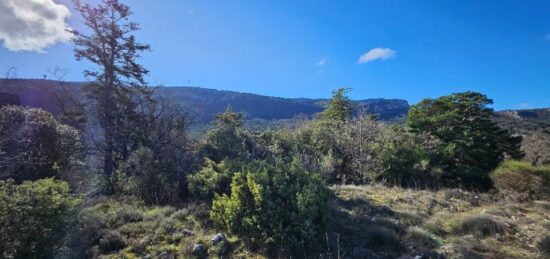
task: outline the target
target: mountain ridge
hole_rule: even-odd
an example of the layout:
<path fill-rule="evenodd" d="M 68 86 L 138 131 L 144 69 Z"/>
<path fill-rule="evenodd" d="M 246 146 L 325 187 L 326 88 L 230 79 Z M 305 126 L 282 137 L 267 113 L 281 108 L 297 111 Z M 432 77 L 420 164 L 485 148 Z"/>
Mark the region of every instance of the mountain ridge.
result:
<path fill-rule="evenodd" d="M 293 98 L 269 96 L 256 94 L 191 86 L 163 86 L 158 88 L 159 94 L 179 103 L 189 111 L 194 118 L 200 122 L 208 122 L 212 120 L 214 114 L 222 112 L 229 106 L 235 111 L 244 113 L 250 119 L 276 120 L 285 119 L 291 119 L 297 116 L 303 116 L 311 117 L 323 110 L 328 99 L 320 98 Z M 67 90 L 81 98 L 82 94 L 80 88 L 85 82 L 70 82 L 41 79 L 0 79 L 0 92 L 19 95 L 22 105 L 42 108 L 55 114 L 61 112 L 51 102 L 56 93 Z M 359 106 L 366 108 L 368 112 L 375 114 L 382 120 L 393 120 L 401 118 L 407 114 L 409 107 L 407 100 L 397 99 L 372 98 L 352 101 Z"/>

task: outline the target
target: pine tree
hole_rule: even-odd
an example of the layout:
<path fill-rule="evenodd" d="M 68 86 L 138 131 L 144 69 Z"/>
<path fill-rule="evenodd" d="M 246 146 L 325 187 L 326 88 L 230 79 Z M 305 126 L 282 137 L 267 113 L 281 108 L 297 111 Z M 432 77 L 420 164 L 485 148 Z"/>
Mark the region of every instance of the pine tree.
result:
<path fill-rule="evenodd" d="M 74 0 L 76 9 L 84 19 L 84 23 L 89 29 L 91 33 L 87 34 L 77 31 L 71 31 L 74 35 L 73 42 L 76 45 L 74 51 L 77 60 L 86 60 L 98 66 L 97 70 L 93 71 L 89 70 L 84 71 L 85 76 L 91 79 L 91 83 L 85 88 L 87 96 L 93 106 L 103 132 L 103 140 L 97 149 L 103 156 L 103 171 L 106 176 L 111 176 L 117 165 L 117 161 L 125 159 L 129 156 L 131 148 L 135 148 L 133 129 L 138 120 L 138 113 L 136 108 L 143 102 L 151 101 L 152 91 L 145 86 L 144 77 L 148 72 L 144 67 L 137 63 L 140 53 L 149 49 L 148 45 L 138 43 L 132 33 L 139 29 L 137 24 L 128 20 L 131 13 L 129 7 L 116 0 L 103 0 L 96 8 L 87 4 L 83 4 L 78 0 Z"/>

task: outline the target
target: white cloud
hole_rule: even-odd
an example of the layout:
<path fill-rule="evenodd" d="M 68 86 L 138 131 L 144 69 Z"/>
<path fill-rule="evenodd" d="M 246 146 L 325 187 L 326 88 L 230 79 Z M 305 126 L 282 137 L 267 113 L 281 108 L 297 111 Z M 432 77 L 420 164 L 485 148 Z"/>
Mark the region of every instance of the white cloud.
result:
<path fill-rule="evenodd" d="M 368 52 L 364 54 L 359 57 L 358 64 L 362 64 L 370 62 L 379 59 L 385 60 L 396 56 L 396 52 L 394 50 L 387 48 L 375 48 L 368 51 Z"/>
<path fill-rule="evenodd" d="M 530 103 L 520 103 L 516 105 L 517 108 L 522 109 L 526 109 L 531 108 L 531 107 Z"/>
<path fill-rule="evenodd" d="M 58 42 L 68 42 L 71 38 L 72 34 L 66 31 L 69 27 L 65 20 L 71 15 L 69 8 L 61 4 L 57 4 L 52 0 L 0 0 L 0 41 L 3 41 L 3 46 L 8 49 L 14 51 L 31 51 L 42 52 L 47 48 Z"/>
<path fill-rule="evenodd" d="M 325 58 L 321 58 L 316 64 L 316 66 L 321 66 L 325 65 L 325 64 L 327 61 L 327 59 Z"/>

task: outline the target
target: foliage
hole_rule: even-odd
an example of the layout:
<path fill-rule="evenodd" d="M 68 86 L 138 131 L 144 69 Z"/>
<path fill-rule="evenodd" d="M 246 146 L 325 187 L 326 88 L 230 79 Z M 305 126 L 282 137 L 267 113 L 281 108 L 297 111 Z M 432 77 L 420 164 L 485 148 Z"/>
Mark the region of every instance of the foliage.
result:
<path fill-rule="evenodd" d="M 309 174 L 293 162 L 289 167 L 282 164 L 271 165 L 264 162 L 258 162 L 250 164 L 234 176 L 231 185 L 231 192 L 229 196 L 225 194 L 214 199 L 210 215 L 215 222 L 229 231 L 247 238 L 253 244 L 257 243 L 265 245 L 272 252 L 276 251 L 280 254 L 289 253 L 298 253 L 300 249 L 307 249 L 313 246 L 313 241 L 323 233 L 329 219 L 329 191 L 319 178 Z"/>
<path fill-rule="evenodd" d="M 247 136 L 245 132 L 242 128 L 244 115 L 241 113 L 233 112 L 229 105 L 224 113 L 215 114 L 214 128 L 207 133 L 204 139 L 203 153 L 204 153 L 206 157 L 218 162 L 224 159 L 236 159 L 241 160 L 249 158 L 249 153 L 247 147 Z"/>
<path fill-rule="evenodd" d="M 345 94 L 350 90 L 346 88 L 338 88 L 332 92 L 332 97 L 329 103 L 327 108 L 320 114 L 320 118 L 327 121 L 334 122 L 341 122 L 346 120 L 350 118 L 352 114 L 353 110 L 353 106 L 350 99 Z"/>
<path fill-rule="evenodd" d="M 28 180 L 35 180 L 54 176 L 58 177 L 80 163 L 81 156 L 81 145 L 78 131 L 71 127 L 60 123 L 49 113 L 40 109 L 28 108 L 17 106 L 2 106 L 0 110 L 0 179 L 12 178 L 17 182 Z"/>
<path fill-rule="evenodd" d="M 508 160 L 503 163 L 490 174 L 491 179 L 498 190 L 505 193 L 513 193 L 524 194 L 531 198 L 536 197 L 550 196 L 550 166 L 545 166 L 537 167 L 525 162 Z"/>
<path fill-rule="evenodd" d="M 229 161 L 224 161 L 217 163 L 209 159 L 206 159 L 205 165 L 202 169 L 188 177 L 188 188 L 190 193 L 195 197 L 201 199 L 213 199 L 215 194 L 219 195 L 230 192 L 230 187 L 231 179 L 236 168 L 238 163 L 236 163 Z"/>
<path fill-rule="evenodd" d="M 103 132 L 101 144 L 96 147 L 97 151 L 103 155 L 103 172 L 107 177 L 111 177 L 118 167 L 120 161 L 124 161 L 139 144 L 140 137 L 134 130 L 140 126 L 139 113 L 144 104 L 151 102 L 152 90 L 145 86 L 144 77 L 148 72 L 144 67 L 137 63 L 136 59 L 140 57 L 140 53 L 149 49 L 148 45 L 138 43 L 132 33 L 138 30 L 138 24 L 127 21 L 131 13 L 129 7 L 116 0 L 105 0 L 94 7 L 75 0 L 75 8 L 84 20 L 84 23 L 89 30 L 89 35 L 78 31 L 71 31 L 74 35 L 72 40 L 75 45 L 74 51 L 77 60 L 86 60 L 98 66 L 98 71 L 85 70 L 84 75 L 93 81 L 84 88 L 89 101 L 89 110 L 98 119 L 99 125 Z"/>
<path fill-rule="evenodd" d="M 474 92 L 464 92 L 440 97 L 436 99 L 425 99 L 411 107 L 407 120 L 407 126 L 413 133 L 424 134 L 436 140 L 437 144 L 431 152 L 432 156 L 431 162 L 441 168 L 447 181 L 466 187 L 489 188 L 490 184 L 488 173 L 507 157 L 517 158 L 522 156 L 519 147 L 521 138 L 511 135 L 508 131 L 501 128 L 493 121 L 493 110 L 487 107 L 493 102 L 482 94 Z"/>
<path fill-rule="evenodd" d="M 27 181 L 17 186 L 12 180 L 0 181 L 0 252 L 0 257 L 7 258 L 50 258 L 60 245 L 62 240 L 71 228 L 75 212 L 75 206 L 79 203 L 78 199 L 72 198 L 69 193 L 69 186 L 64 182 L 51 179 L 43 179 L 33 182 Z"/>
<path fill-rule="evenodd" d="M 140 198 L 147 204 L 159 204 L 176 203 L 181 201 L 186 198 L 187 187 L 186 183 L 187 172 L 178 167 L 177 161 L 172 160 L 171 154 L 166 151 L 172 150 L 162 150 L 162 153 L 156 153 L 151 149 L 147 147 L 141 147 L 132 153 L 119 170 L 115 179 L 118 192 L 133 195 Z"/>
<path fill-rule="evenodd" d="M 306 122 L 297 129 L 286 134 L 281 134 L 274 144 L 275 153 L 281 156 L 285 162 L 289 162 L 296 160 L 308 171 L 318 172 L 323 179 L 329 183 L 343 182 L 345 180 L 343 174 L 343 156 L 338 148 L 336 136 L 337 136 L 336 128 L 325 121 L 319 120 L 315 120 Z"/>
<path fill-rule="evenodd" d="M 439 179 L 440 175 L 436 167 L 430 165 L 430 155 L 426 147 L 426 141 L 422 136 L 408 133 L 400 126 L 393 125 L 385 129 L 383 141 L 375 146 L 375 153 L 380 161 L 379 162 L 383 170 L 376 180 L 396 185 L 413 187 L 435 187 Z"/>

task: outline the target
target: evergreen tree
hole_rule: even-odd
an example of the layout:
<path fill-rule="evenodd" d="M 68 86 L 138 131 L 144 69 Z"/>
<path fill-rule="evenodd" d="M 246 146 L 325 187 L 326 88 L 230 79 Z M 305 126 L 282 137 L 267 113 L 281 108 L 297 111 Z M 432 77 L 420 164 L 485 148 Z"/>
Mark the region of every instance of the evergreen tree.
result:
<path fill-rule="evenodd" d="M 148 72 L 144 67 L 137 63 L 140 53 L 149 49 L 148 45 L 138 43 L 132 33 L 138 30 L 138 24 L 128 21 L 128 17 L 132 14 L 127 6 L 116 0 L 103 0 L 96 8 L 87 4 L 83 4 L 78 0 L 74 0 L 76 9 L 84 19 L 84 23 L 89 29 L 91 33 L 87 34 L 77 31 L 71 31 L 75 36 L 73 41 L 76 46 L 74 51 L 77 60 L 86 59 L 100 68 L 95 71 L 85 70 L 84 74 L 93 81 L 86 87 L 86 93 L 95 109 L 99 124 L 103 131 L 103 139 L 97 150 L 103 155 L 103 171 L 106 176 L 111 176 L 117 166 L 117 162 L 126 159 L 132 151 L 136 149 L 138 145 L 135 141 L 136 135 L 131 131 L 137 126 L 139 118 L 137 108 L 141 103 L 151 101 L 151 90 L 145 86 L 144 77 Z"/>
<path fill-rule="evenodd" d="M 327 121 L 334 122 L 342 122 L 348 119 L 352 116 L 353 109 L 353 105 L 350 99 L 346 95 L 349 90 L 348 88 L 339 88 L 332 91 L 332 97 L 327 108 L 320 114 L 321 118 Z"/>
<path fill-rule="evenodd" d="M 495 168 L 503 160 L 507 157 L 517 158 L 521 156 L 520 147 L 521 137 L 514 136 L 506 130 L 499 127 L 493 120 L 493 110 L 489 107 L 493 102 L 484 95 L 476 92 L 464 92 L 441 97 L 437 99 L 425 99 L 411 107 L 408 115 L 407 126 L 414 133 L 426 134 L 437 143 L 433 152 L 432 162 L 441 167 L 446 176 L 460 184 L 485 188 L 489 187 L 488 172 Z"/>
<path fill-rule="evenodd" d="M 204 150 L 206 154 L 205 155 L 211 159 L 218 162 L 224 159 L 248 159 L 247 141 L 247 137 L 242 127 L 244 123 L 244 114 L 236 112 L 233 112 L 231 106 L 228 106 L 225 112 L 216 114 L 214 124 L 214 128 L 206 134 Z"/>

